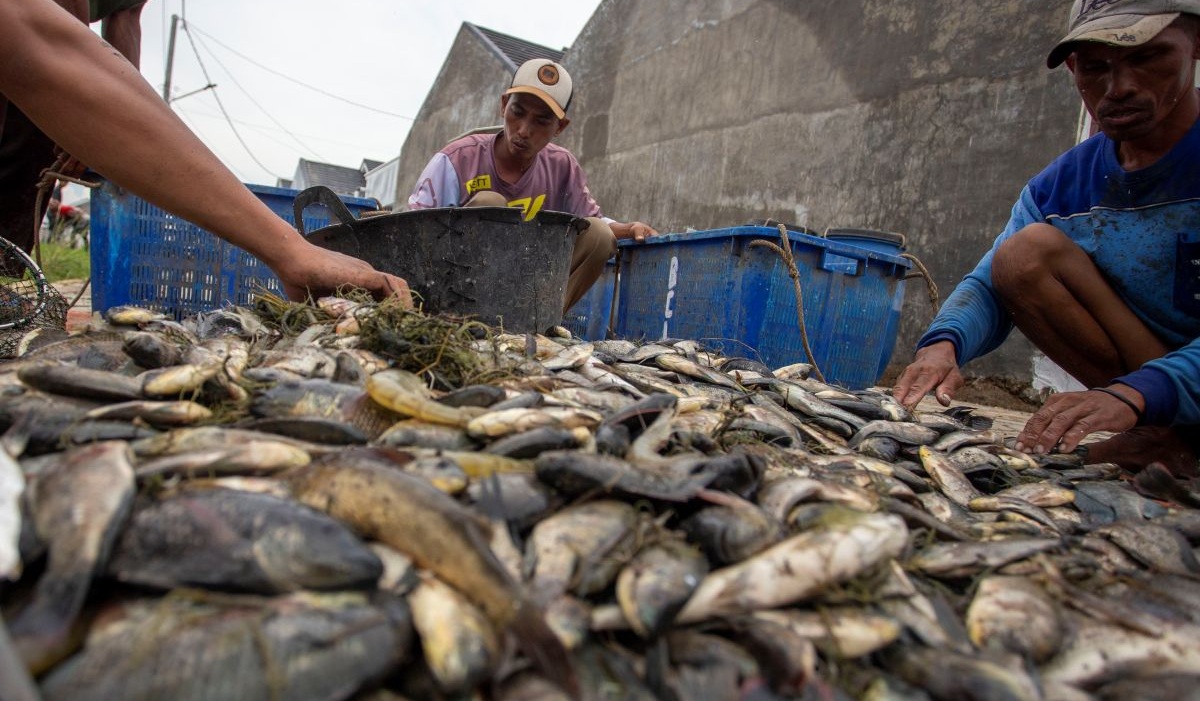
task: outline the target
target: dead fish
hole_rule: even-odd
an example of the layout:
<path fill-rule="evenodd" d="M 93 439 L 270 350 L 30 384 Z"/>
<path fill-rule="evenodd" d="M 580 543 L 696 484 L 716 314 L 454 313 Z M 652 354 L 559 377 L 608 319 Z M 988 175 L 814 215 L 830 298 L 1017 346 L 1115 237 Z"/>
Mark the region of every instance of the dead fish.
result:
<path fill-rule="evenodd" d="M 451 407 L 433 400 L 414 388 L 413 375 L 401 370 L 388 370 L 373 374 L 367 382 L 367 390 L 372 399 L 390 410 L 427 422 L 466 428 L 468 423 L 483 411 L 477 407 Z"/>
<path fill-rule="evenodd" d="M 262 432 L 226 426 L 201 426 L 179 428 L 130 443 L 139 460 L 199 451 L 227 448 L 231 445 L 238 445 L 254 442 L 280 443 L 299 448 L 311 454 L 320 454 L 323 448 L 318 444 Z"/>
<path fill-rule="evenodd" d="M 678 527 L 688 536 L 688 540 L 698 545 L 712 564 L 721 566 L 741 562 L 764 550 L 777 542 L 783 530 L 780 520 L 755 504 L 731 495 L 715 493 L 705 493 L 708 499 L 719 500 L 715 504 L 701 509 L 681 521 Z"/>
<path fill-rule="evenodd" d="M 944 435 L 931 445 L 932 449 L 947 453 L 951 453 L 964 447 L 980 445 L 1002 445 L 1003 437 L 993 431 L 963 430 Z"/>
<path fill-rule="evenodd" d="M 968 502 L 968 508 L 976 512 L 1003 512 L 1007 514 L 1017 514 L 1034 522 L 1045 528 L 1048 532 L 1057 535 L 1062 535 L 1062 528 L 1049 513 L 1025 500 L 1015 497 L 994 495 L 977 497 Z"/>
<path fill-rule="evenodd" d="M 1057 652 L 1063 638 L 1063 627 L 1056 602 L 1041 586 L 1029 578 L 1005 576 L 988 576 L 981 581 L 967 611 L 965 622 L 972 642 L 981 649 L 991 648 L 1004 650 L 1037 663 L 1043 662 Z"/>
<path fill-rule="evenodd" d="M 823 653 L 838 659 L 855 659 L 883 649 L 899 638 L 902 629 L 899 623 L 890 617 L 870 612 L 858 607 L 842 606 L 829 606 L 817 611 L 809 611 L 793 608 L 759 611 L 747 616 L 755 619 L 769 621 L 805 639 L 812 640 Z"/>
<path fill-rule="evenodd" d="M 874 436 L 885 436 L 906 445 L 929 445 L 938 439 L 939 435 L 936 431 L 916 423 L 885 420 L 873 420 L 864 425 L 848 440 L 848 447 L 856 448 L 862 440 Z"/>
<path fill-rule="evenodd" d="M 1154 523 L 1125 521 L 1123 520 L 1094 529 L 1091 533 L 1110 539 L 1135 559 L 1156 571 L 1171 574 L 1187 574 L 1194 575 L 1200 573 L 1200 565 L 1190 545 L 1185 538 L 1175 530 Z"/>
<path fill-rule="evenodd" d="M 437 398 L 437 401 L 448 406 L 455 407 L 471 406 L 483 408 L 490 407 L 507 398 L 507 391 L 498 386 L 477 384 L 464 387 Z"/>
<path fill-rule="evenodd" d="M 187 452 L 180 452 L 140 462 L 135 469 L 136 478 L 143 481 L 154 477 L 171 476 L 264 475 L 273 474 L 306 464 L 312 459 L 309 451 L 281 440 L 251 440 L 242 443 Z"/>
<path fill-rule="evenodd" d="M 1015 669 L 975 656 L 954 651 L 914 645 L 892 647 L 886 659 L 887 666 L 908 682 L 920 688 L 928 690 L 934 698 L 968 701 L 1043 701 L 1038 682 L 1022 669 Z"/>
<path fill-rule="evenodd" d="M 280 417 L 272 418 L 249 419 L 236 423 L 238 427 L 250 430 L 309 441 L 325 445 L 362 445 L 370 442 L 370 437 L 361 430 L 352 425 L 337 419 L 330 419 L 319 417 Z"/>
<path fill-rule="evenodd" d="M 804 599 L 833 584 L 855 576 L 889 559 L 897 557 L 907 543 L 907 528 L 901 518 L 888 514 L 867 514 L 845 510 L 828 519 L 828 525 L 790 537 L 747 561 L 709 573 L 677 618 L 681 623 L 693 623 L 714 617 L 742 614 L 762 609 L 781 607 Z M 848 542 L 856 543 L 854 548 L 845 547 Z"/>
<path fill-rule="evenodd" d="M 708 571 L 708 563 L 698 550 L 680 539 L 667 538 L 642 549 L 618 574 L 616 584 L 616 597 L 624 617 L 635 633 L 644 638 L 656 638 L 668 628 Z"/>
<path fill-rule="evenodd" d="M 919 453 L 922 465 L 944 495 L 960 506 L 966 507 L 972 499 L 982 496 L 979 491 L 945 455 L 926 446 L 920 446 Z"/>
<path fill-rule="evenodd" d="M 8 579 L 15 580 L 21 575 L 22 563 L 19 551 L 19 544 L 22 525 L 22 517 L 20 504 L 25 488 L 25 479 L 21 468 L 4 447 L 0 445 L 0 580 Z"/>
<path fill-rule="evenodd" d="M 17 377 L 28 386 L 52 394 L 103 401 L 124 401 L 142 398 L 140 383 L 134 378 L 112 372 L 88 369 L 75 366 L 46 363 L 23 365 L 17 372 Z"/>
<path fill-rule="evenodd" d="M 1038 553 L 1061 547 L 1062 541 L 1056 538 L 1010 538 L 996 541 L 937 543 L 927 546 L 915 554 L 909 561 L 910 566 L 929 575 L 946 578 L 969 577 L 988 569 L 996 569 L 1008 563 L 1030 557 Z"/>
<path fill-rule="evenodd" d="M 388 429 L 405 417 L 372 400 L 363 388 L 323 379 L 303 379 L 301 380 L 279 382 L 254 392 L 249 407 L 251 415 L 267 418 L 302 417 L 315 417 L 341 421 L 361 431 L 370 440 L 376 439 Z"/>
<path fill-rule="evenodd" d="M 368 465 L 339 465 L 333 455 L 290 473 L 286 479 L 296 498 L 329 514 L 353 527 L 362 537 L 377 539 L 412 557 L 417 566 L 429 570 L 479 605 L 498 629 L 511 630 L 525 652 L 539 669 L 573 694 L 577 687 L 571 665 L 561 644 L 546 625 L 538 608 L 526 599 L 488 547 L 487 528 L 469 510 L 422 480 L 395 470 Z"/>
<path fill-rule="evenodd" d="M 325 590 L 357 589 L 373 586 L 383 572 L 379 559 L 344 526 L 324 514 L 287 499 L 237 490 L 215 489 L 191 489 L 138 506 L 118 542 L 108 567 L 110 575 L 121 581 L 165 589 L 188 587 L 227 589 L 270 594 L 308 589 Z"/>
<path fill-rule="evenodd" d="M 421 576 L 419 585 L 409 594 L 413 623 L 424 654 L 425 660 L 439 688 L 450 694 L 461 693 L 475 688 L 491 675 L 500 658 L 501 645 L 492 624 L 478 609 L 452 588 L 426 573 Z"/>
<path fill-rule="evenodd" d="M 218 376 L 222 372 L 221 359 L 215 358 L 204 364 L 184 364 L 149 370 L 135 378 L 140 381 L 140 395 L 151 398 L 166 398 L 177 397 L 187 393 L 198 393 L 206 382 Z"/>
<path fill-rule="evenodd" d="M 389 447 L 412 447 L 447 450 L 474 450 L 477 444 L 469 437 L 463 428 L 408 419 L 394 424 L 378 437 L 374 442 L 378 445 Z"/>
<path fill-rule="evenodd" d="M 0 617 L 0 697 L 8 701 L 40 701 L 41 696 L 26 666 L 19 656 L 9 636 L 2 617 Z"/>
<path fill-rule="evenodd" d="M 37 476 L 29 488 L 29 500 L 38 537 L 48 546 L 49 562 L 37 585 L 33 600 L 12 619 L 9 629 L 18 650 L 32 673 L 38 674 L 47 670 L 70 653 L 74 643 L 71 630 L 89 590 L 93 577 L 104 568 L 110 551 L 128 516 L 135 488 L 128 444 L 114 441 L 99 443 L 71 450 Z"/>
<path fill-rule="evenodd" d="M 404 465 L 404 472 L 415 475 L 433 485 L 438 491 L 448 493 L 448 495 L 456 495 L 467 489 L 468 477 L 467 472 L 448 456 L 442 455 L 423 455 Z"/>
<path fill-rule="evenodd" d="M 799 634 L 791 627 L 771 619 L 753 616 L 742 616 L 730 622 L 730 627 L 736 635 L 739 644 L 758 660 L 771 691 L 783 697 L 795 698 L 804 694 L 806 688 L 817 676 L 817 652 L 812 638 Z"/>
<path fill-rule="evenodd" d="M 119 326 L 139 326 L 143 324 L 168 318 L 165 314 L 150 309 L 128 305 L 119 305 L 106 309 L 103 313 L 103 317 L 108 323 Z"/>
<path fill-rule="evenodd" d="M 668 354 L 677 355 L 681 353 L 676 349 L 665 345 L 652 343 L 650 344 L 642 345 L 632 352 L 620 357 L 622 361 L 629 363 L 642 363 L 648 360 L 652 360 L 661 355 Z"/>
<path fill-rule="evenodd" d="M 493 439 L 542 427 L 553 427 L 570 429 L 581 426 L 593 427 L 599 424 L 603 417 L 597 413 L 589 410 L 558 407 L 544 407 L 533 409 L 518 408 L 489 411 L 469 420 L 465 426 L 468 435 L 479 440 Z"/>
<path fill-rule="evenodd" d="M 636 509 L 626 503 L 612 500 L 597 500 L 569 507 L 547 518 L 535 525 L 529 537 L 523 568 L 535 600 L 545 605 L 569 592 L 585 596 L 601 589 L 615 577 L 626 559 L 633 556 L 632 545 L 638 518 Z M 629 550 L 623 559 L 613 555 L 624 550 Z"/>
<path fill-rule="evenodd" d="M 863 428 L 868 422 L 858 416 L 823 401 L 794 382 L 781 380 L 776 380 L 772 385 L 783 397 L 788 406 L 805 415 L 817 419 L 830 419 L 841 422 L 850 427 L 852 432 Z"/>
<path fill-rule="evenodd" d="M 405 657 L 411 644 L 411 616 L 403 600 L 390 598 L 373 605 L 360 593 L 315 594 L 299 593 L 284 597 L 222 606 L 203 603 L 204 595 L 167 597 L 163 599 L 135 601 L 92 632 L 81 654 L 52 671 L 41 684 L 45 700 L 97 701 L 120 698 L 129 701 L 235 699 L 250 701 L 317 701 L 348 698 L 366 683 L 382 678 Z"/>
<path fill-rule="evenodd" d="M 195 424 L 211 418 L 212 412 L 205 406 L 188 400 L 170 401 L 135 400 L 106 405 L 90 410 L 84 414 L 85 418 L 104 420 L 120 420 L 127 421 L 140 420 L 154 426 L 181 426 Z"/>
<path fill-rule="evenodd" d="M 493 442 L 486 447 L 485 452 L 512 458 L 523 459 L 533 458 L 542 453 L 553 450 L 567 450 L 580 446 L 580 437 L 572 430 L 551 426 L 547 426 L 520 433 L 510 435 Z"/>
<path fill-rule="evenodd" d="M 470 500 L 493 521 L 509 524 L 523 532 L 555 513 L 562 504 L 562 499 L 551 489 L 539 481 L 533 474 L 498 473 L 487 479 L 471 480 L 467 488 L 467 494 Z"/>
<path fill-rule="evenodd" d="M 606 455 L 580 453 L 576 451 L 549 451 L 538 456 L 534 462 L 536 473 L 541 481 L 568 495 L 578 495 L 594 490 L 619 495 L 654 498 L 669 501 L 686 501 L 727 474 L 735 479 L 748 475 L 754 470 L 746 456 L 729 455 L 716 457 L 701 456 L 697 457 L 684 456 L 650 468 L 639 468 L 621 459 Z"/>
<path fill-rule="evenodd" d="M 553 356 L 541 360 L 542 365 L 548 370 L 552 371 L 579 367 L 592 357 L 594 348 L 592 343 L 581 343 L 563 349 Z"/>
<path fill-rule="evenodd" d="M 682 355 L 674 354 L 661 354 L 654 357 L 654 362 L 664 369 L 696 379 L 740 392 L 744 389 L 735 381 L 726 374 L 688 359 Z"/>
<path fill-rule="evenodd" d="M 1200 626 L 1157 618 L 1152 631 L 1141 632 L 1122 625 L 1097 620 L 1091 617 L 1064 611 L 1068 633 L 1059 652 L 1040 668 L 1043 680 L 1049 683 L 1069 684 L 1081 688 L 1093 688 L 1104 683 L 1141 675 L 1172 673 L 1193 673 L 1200 668 Z"/>

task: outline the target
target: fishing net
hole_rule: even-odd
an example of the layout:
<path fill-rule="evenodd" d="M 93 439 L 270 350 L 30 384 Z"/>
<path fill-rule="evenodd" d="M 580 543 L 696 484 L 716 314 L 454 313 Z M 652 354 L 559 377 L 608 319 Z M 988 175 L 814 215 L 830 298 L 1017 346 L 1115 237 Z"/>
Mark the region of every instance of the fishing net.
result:
<path fill-rule="evenodd" d="M 39 328 L 65 328 L 69 303 L 46 279 L 42 271 L 28 255 L 13 243 L 0 236 L 0 358 L 15 358 L 20 340 L 29 331 Z"/>

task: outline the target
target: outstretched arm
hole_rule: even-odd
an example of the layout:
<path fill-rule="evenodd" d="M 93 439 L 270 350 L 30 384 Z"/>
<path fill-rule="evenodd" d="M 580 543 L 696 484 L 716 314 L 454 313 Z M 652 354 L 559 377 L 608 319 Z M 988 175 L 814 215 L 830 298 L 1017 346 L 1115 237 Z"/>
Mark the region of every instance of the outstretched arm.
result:
<path fill-rule="evenodd" d="M 0 92 L 20 107 L 32 121 L 63 148 L 111 180 L 151 202 L 206 229 L 258 257 L 279 276 L 289 297 L 328 294 L 344 283 L 365 288 L 378 296 L 398 295 L 408 299 L 405 281 L 379 272 L 360 261 L 313 246 L 257 199 L 216 157 L 167 106 L 127 60 L 75 18 L 49 0 L 5 0 L 0 3 Z M 60 96 L 72 94 L 72 109 L 64 109 Z"/>

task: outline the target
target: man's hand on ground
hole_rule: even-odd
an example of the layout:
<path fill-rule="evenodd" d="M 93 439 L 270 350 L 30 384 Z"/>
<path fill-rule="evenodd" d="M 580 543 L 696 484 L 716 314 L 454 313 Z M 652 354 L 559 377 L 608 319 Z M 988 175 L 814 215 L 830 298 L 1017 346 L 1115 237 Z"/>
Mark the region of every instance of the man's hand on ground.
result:
<path fill-rule="evenodd" d="M 906 367 L 899 377 L 893 390 L 893 397 L 911 411 L 925 395 L 933 391 L 938 402 L 948 407 L 953 395 L 963 386 L 964 381 L 958 367 L 954 345 L 948 341 L 940 341 L 918 350 L 912 363 Z"/>

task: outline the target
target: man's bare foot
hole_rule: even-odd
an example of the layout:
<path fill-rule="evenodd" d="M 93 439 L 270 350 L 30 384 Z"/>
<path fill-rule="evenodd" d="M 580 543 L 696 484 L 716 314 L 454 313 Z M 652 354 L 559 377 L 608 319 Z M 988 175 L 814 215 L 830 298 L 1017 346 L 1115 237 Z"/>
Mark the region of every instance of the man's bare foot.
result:
<path fill-rule="evenodd" d="M 1162 463 L 1175 477 L 1193 477 L 1200 473 L 1200 461 L 1194 446 L 1195 430 L 1189 427 L 1191 435 L 1185 437 L 1180 429 L 1173 427 L 1153 427 L 1145 426 L 1134 428 L 1105 440 L 1087 444 L 1086 463 L 1114 463 L 1125 469 L 1136 472 L 1153 462 Z"/>

